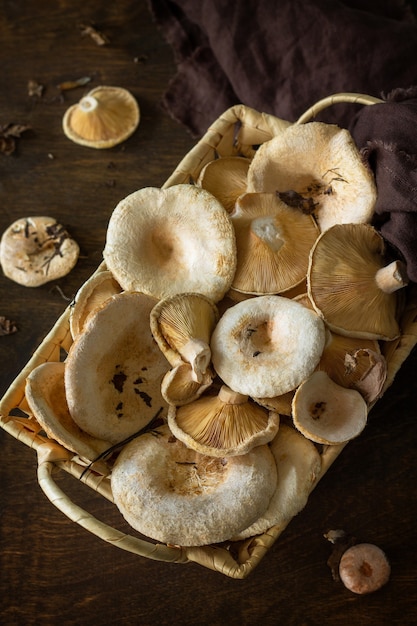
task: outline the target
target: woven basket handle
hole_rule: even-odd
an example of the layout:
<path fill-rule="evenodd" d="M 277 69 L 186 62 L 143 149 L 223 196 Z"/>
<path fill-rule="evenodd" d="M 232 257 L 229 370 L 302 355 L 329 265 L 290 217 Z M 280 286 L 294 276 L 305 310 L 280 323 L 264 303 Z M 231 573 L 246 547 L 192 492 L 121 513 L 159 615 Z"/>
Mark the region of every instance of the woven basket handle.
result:
<path fill-rule="evenodd" d="M 82 527 L 103 540 L 117 547 L 137 555 L 160 561 L 181 563 L 189 561 L 185 552 L 181 547 L 172 547 L 160 544 L 154 544 L 124 533 L 102 522 L 76 504 L 58 487 L 53 478 L 52 474 L 57 465 L 59 459 L 55 457 L 53 449 L 50 444 L 38 447 L 38 481 L 42 490 L 51 503 L 72 521 L 78 524 Z M 58 454 L 62 446 L 57 446 Z"/>
<path fill-rule="evenodd" d="M 371 105 L 384 102 L 379 98 L 378 98 L 364 94 L 346 92 L 348 93 L 339 93 L 331 95 L 320 100 L 303 113 L 299 119 L 294 123 L 301 124 L 310 121 L 316 117 L 321 111 L 337 103 L 351 103 L 356 104 Z"/>

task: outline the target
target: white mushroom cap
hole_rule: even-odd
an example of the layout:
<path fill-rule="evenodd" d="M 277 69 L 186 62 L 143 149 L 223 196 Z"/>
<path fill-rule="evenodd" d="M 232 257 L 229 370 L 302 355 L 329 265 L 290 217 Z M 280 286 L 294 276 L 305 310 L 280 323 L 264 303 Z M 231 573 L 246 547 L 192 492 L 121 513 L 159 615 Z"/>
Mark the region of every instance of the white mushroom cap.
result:
<path fill-rule="evenodd" d="M 232 539 L 239 540 L 265 532 L 273 526 L 285 527 L 288 522 L 305 507 L 313 487 L 321 472 L 321 457 L 315 445 L 293 428 L 285 424 L 281 424 L 279 431 L 269 446 L 275 458 L 278 474 L 277 487 L 265 512 L 256 522 Z"/>
<path fill-rule="evenodd" d="M 298 387 L 293 400 L 293 422 L 297 429 L 306 437 L 314 442 L 329 445 L 344 444 L 360 434 L 366 426 L 368 412 L 367 403 L 358 391 L 342 387 L 336 383 L 323 371 L 316 371 Z"/>
<path fill-rule="evenodd" d="M 65 368 L 65 383 L 68 406 L 72 417 L 79 427 L 93 436 L 107 440 L 115 444 L 136 433 L 161 412 L 166 414 L 167 406 L 161 395 L 161 381 L 170 366 L 153 339 L 149 326 L 149 316 L 156 300 L 139 292 L 123 292 L 111 297 L 89 319 L 83 331 L 70 347 Z"/>
<path fill-rule="evenodd" d="M 0 263 L 5 275 L 15 282 L 28 287 L 36 287 L 64 276 L 72 270 L 79 258 L 79 246 L 62 225 L 58 223 L 56 219 L 48 216 L 32 216 L 34 217 L 21 218 L 12 223 L 3 234 L 0 243 Z"/>
<path fill-rule="evenodd" d="M 69 322 L 72 337 L 75 338 L 83 329 L 84 325 L 90 314 L 94 313 L 107 299 L 121 291 L 121 287 L 114 278 L 111 272 L 104 270 L 93 274 L 79 289 L 71 306 Z"/>
<path fill-rule="evenodd" d="M 150 187 L 134 192 L 121 201 L 114 210 L 109 222 L 106 243 L 103 255 L 106 263 L 123 289 L 141 291 L 160 299 L 182 292 L 192 292 L 204 294 L 214 302 L 219 301 L 230 287 L 236 267 L 236 249 L 234 232 L 227 213 L 219 201 L 206 190 L 187 184 L 181 184 L 164 189 Z"/>
<path fill-rule="evenodd" d="M 277 192 L 292 195 L 308 204 L 316 217 L 321 230 L 325 230 L 336 223 L 346 223 L 371 222 L 376 198 L 376 188 L 372 172 L 363 162 L 359 152 L 349 132 L 334 125 L 317 122 L 311 122 L 306 124 L 289 126 L 285 131 L 261 145 L 254 157 L 248 172 L 248 191 L 262 192 Z"/>
<path fill-rule="evenodd" d="M 311 374 L 319 362 L 325 343 L 325 330 L 324 323 L 317 314 L 295 301 L 279 296 L 259 296 L 238 303 L 225 311 L 212 334 L 211 346 L 213 367 L 224 383 L 234 390 L 252 397 L 264 398 L 278 396 L 294 389 Z"/>
<path fill-rule="evenodd" d="M 174 437 L 167 426 L 162 426 L 155 431 L 140 436 L 125 446 L 116 461 L 111 476 L 111 485 L 115 503 L 124 517 L 131 526 L 144 535 L 164 543 L 187 546 L 206 545 L 225 541 L 257 519 L 267 507 L 276 485 L 277 475 L 274 459 L 268 446 L 258 446 L 245 455 L 225 459 L 209 457 L 189 449 Z"/>
<path fill-rule="evenodd" d="M 37 422 L 41 425 L 47 436 L 53 439 L 80 456 L 92 461 L 100 454 L 110 447 L 110 442 L 93 437 L 79 428 L 70 415 L 66 399 L 64 380 L 64 370 L 65 366 L 63 362 L 46 362 L 36 367 L 31 371 L 26 380 L 25 395 L 29 406 Z"/>

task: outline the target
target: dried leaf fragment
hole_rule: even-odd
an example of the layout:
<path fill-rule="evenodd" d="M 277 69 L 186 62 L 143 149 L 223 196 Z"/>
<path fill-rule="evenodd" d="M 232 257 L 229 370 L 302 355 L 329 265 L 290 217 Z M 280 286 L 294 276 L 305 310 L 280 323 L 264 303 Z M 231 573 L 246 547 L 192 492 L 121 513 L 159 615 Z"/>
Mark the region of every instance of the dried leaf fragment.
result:
<path fill-rule="evenodd" d="M 98 46 L 102 46 L 107 45 L 109 41 L 108 37 L 101 32 L 97 30 L 95 26 L 91 24 L 86 25 L 81 23 L 80 28 L 82 36 L 89 36 Z"/>
<path fill-rule="evenodd" d="M 9 123 L 5 125 L 0 125 L 0 152 L 6 155 L 10 155 L 14 152 L 16 147 L 16 143 L 15 139 L 20 137 L 22 133 L 31 128 L 29 125 Z"/>
<path fill-rule="evenodd" d="M 4 316 L 0 316 L 0 336 L 3 336 L 12 334 L 18 331 L 17 326 L 15 322 L 10 320 Z"/>

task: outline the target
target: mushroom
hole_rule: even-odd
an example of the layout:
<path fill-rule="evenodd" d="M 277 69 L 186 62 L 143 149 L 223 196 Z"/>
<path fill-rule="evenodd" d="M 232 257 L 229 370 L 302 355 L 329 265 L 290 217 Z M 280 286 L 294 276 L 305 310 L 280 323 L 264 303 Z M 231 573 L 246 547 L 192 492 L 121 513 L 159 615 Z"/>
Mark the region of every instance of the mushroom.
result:
<path fill-rule="evenodd" d="M 79 258 L 79 246 L 64 227 L 54 218 L 46 216 L 35 216 L 33 217 L 21 218 L 12 223 L 2 235 L 0 243 L 0 263 L 5 275 L 15 282 L 27 287 L 36 287 L 64 276 L 72 270 Z"/>
<path fill-rule="evenodd" d="M 372 403 L 380 396 L 387 377 L 387 360 L 381 353 L 379 344 L 377 340 L 349 337 L 328 331 L 326 343 L 317 369 L 325 371 L 333 381 L 342 386 L 355 389 L 360 392 L 368 404 Z M 295 297 L 297 301 L 313 310 L 313 306 L 307 294 Z"/>
<path fill-rule="evenodd" d="M 245 395 L 233 391 L 224 384 L 216 396 L 208 395 L 180 407 L 170 406 L 168 413 L 168 425 L 175 436 L 189 447 L 194 449 L 202 454 L 219 457 L 245 454 L 255 446 L 267 443 L 275 436 L 279 426 L 279 414 L 269 411 L 255 403 Z"/>
<path fill-rule="evenodd" d="M 357 594 L 367 594 L 377 590 L 387 583 L 390 577 L 391 567 L 387 557 L 383 550 L 374 544 L 366 543 L 360 543 L 352 546 L 345 551 L 341 558 L 339 566 L 339 576 L 346 588 Z"/>
<path fill-rule="evenodd" d="M 92 275 L 79 289 L 71 306 L 69 321 L 70 325 L 71 334 L 73 338 L 82 332 L 84 325 L 90 314 L 95 312 L 107 299 L 121 291 L 121 287 L 114 278 L 111 272 L 107 270 L 102 270 Z"/>
<path fill-rule="evenodd" d="M 214 302 L 218 302 L 229 289 L 234 275 L 236 264 L 236 249 L 234 232 L 228 215 L 218 200 L 207 191 L 188 184 L 180 184 L 163 189 L 150 187 L 141 189 L 129 195 L 119 203 L 113 212 L 108 225 L 106 242 L 103 254 L 107 266 L 123 289 L 141 291 L 160 299 L 182 292 L 192 292 L 204 294 Z"/>
<path fill-rule="evenodd" d="M 134 529 L 146 536 L 163 543 L 186 546 L 199 546 L 226 541 L 260 516 L 267 507 L 276 485 L 277 473 L 273 456 L 267 445 L 258 446 L 245 455 L 227 458 L 208 457 L 188 448 L 174 437 L 166 425 L 147 433 L 125 445 L 115 463 L 111 475 L 111 487 L 115 503 L 126 520 Z"/>
<path fill-rule="evenodd" d="M 384 240 L 372 226 L 367 224 L 340 224 L 334 226 L 319 236 L 311 252 L 307 280 L 308 294 L 314 308 L 332 331 L 345 335 L 372 339 L 391 340 L 398 336 L 400 331 L 397 319 L 397 291 L 408 284 L 404 265 L 398 260 L 386 265 Z"/>
<path fill-rule="evenodd" d="M 122 142 L 132 135 L 138 126 L 140 118 L 140 111 L 136 100 L 130 92 L 124 88 L 111 86 L 98 86 L 85 95 L 79 102 L 68 108 L 63 117 L 63 130 L 66 136 L 75 143 L 92 148 L 103 149 L 112 147 Z"/>
<path fill-rule="evenodd" d="M 320 475 L 321 469 L 321 457 L 315 445 L 290 426 L 282 423 L 277 434 L 270 444 L 270 448 L 276 463 L 278 476 L 276 489 L 265 512 L 250 526 L 232 538 L 237 541 L 263 533 L 277 525 L 284 528 L 290 520 L 306 506 L 309 495 Z"/>
<path fill-rule="evenodd" d="M 348 389 L 337 384 L 323 371 L 315 371 L 298 388 L 294 396 L 292 406 L 293 421 L 296 428 L 307 438 L 317 443 L 328 445 L 344 444 L 360 434 L 366 425 L 367 421 L 368 410 L 366 402 L 360 393 L 353 389 Z"/>
<path fill-rule="evenodd" d="M 109 442 L 93 437 L 79 428 L 70 415 L 65 395 L 64 374 L 65 366 L 63 362 L 51 362 L 41 363 L 31 371 L 26 379 L 25 394 L 29 407 L 37 421 L 48 436 L 83 458 L 92 461 L 110 446 Z"/>
<path fill-rule="evenodd" d="M 229 156 L 216 159 L 207 163 L 201 171 L 198 179 L 197 184 L 211 193 L 220 201 L 228 213 L 233 212 L 237 198 L 246 191 L 247 175 L 250 159 L 238 156 Z"/>
<path fill-rule="evenodd" d="M 237 265 L 231 288 L 241 292 L 253 294 L 278 294 L 294 288 L 306 279 L 310 251 L 319 234 L 318 228 L 313 218 L 296 209 L 290 208 L 273 193 L 247 193 L 238 198 L 234 212 L 230 216 L 235 230 L 237 251 Z"/>
<path fill-rule="evenodd" d="M 369 223 L 372 219 L 376 197 L 376 188 L 372 172 L 364 163 L 349 131 L 335 125 L 318 122 L 311 122 L 306 124 L 289 126 L 286 130 L 260 146 L 249 167 L 247 192 L 276 192 L 292 206 L 297 206 L 315 216 L 322 232 L 337 223 Z"/>
<path fill-rule="evenodd" d="M 156 302 L 154 298 L 138 292 L 122 292 L 111 297 L 89 318 L 82 333 L 77 336 L 68 353 L 65 370 L 65 383 L 68 406 L 71 416 L 81 429 L 93 436 L 116 444 L 136 433 L 148 424 L 157 416 L 166 414 L 167 406 L 161 395 L 161 381 L 170 366 L 156 344 L 149 329 L 149 314 Z"/>
<path fill-rule="evenodd" d="M 161 395 L 168 404 L 178 406 L 191 402 L 199 397 L 213 382 L 214 375 L 210 368 L 207 368 L 201 378 L 200 382 L 196 382 L 192 366 L 188 363 L 181 362 L 164 375 L 161 385 Z"/>
<path fill-rule="evenodd" d="M 209 345 L 212 331 L 219 318 L 219 314 L 216 306 L 210 299 L 200 294 L 192 293 L 182 293 L 160 300 L 151 311 L 150 320 L 151 331 L 158 345 L 173 367 L 181 362 L 191 363 L 193 379 L 198 383 L 202 381 L 211 359 L 211 353 Z"/>
<path fill-rule="evenodd" d="M 211 340 L 212 362 L 214 369 L 225 384 L 235 391 L 254 397 L 262 398 L 279 396 L 293 390 L 314 371 L 320 359 L 325 342 L 325 330 L 324 323 L 317 314 L 295 301 L 276 295 L 267 295 L 244 300 L 227 309 L 214 329 Z"/>
<path fill-rule="evenodd" d="M 292 401 L 294 396 L 295 390 L 291 390 L 291 391 L 275 397 L 271 398 L 261 398 L 255 397 L 253 398 L 257 403 L 271 411 L 274 411 L 280 414 L 280 415 L 291 416 L 292 412 Z"/>

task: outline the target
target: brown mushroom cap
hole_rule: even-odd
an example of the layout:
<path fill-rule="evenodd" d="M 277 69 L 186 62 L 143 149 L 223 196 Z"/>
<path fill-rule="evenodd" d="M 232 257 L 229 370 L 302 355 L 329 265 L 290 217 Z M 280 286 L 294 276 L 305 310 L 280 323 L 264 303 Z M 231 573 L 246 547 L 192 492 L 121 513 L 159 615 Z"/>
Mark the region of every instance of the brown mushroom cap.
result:
<path fill-rule="evenodd" d="M 115 503 L 128 523 L 139 532 L 158 541 L 170 544 L 189 546 L 205 545 L 225 541 L 258 518 L 267 507 L 276 485 L 277 475 L 273 456 L 268 446 L 258 446 L 245 455 L 227 458 L 208 457 L 188 448 L 174 437 L 166 425 L 154 431 L 140 436 L 125 446 L 115 463 L 111 477 L 111 485 Z"/>
<path fill-rule="evenodd" d="M 342 387 L 336 383 L 323 371 L 316 371 L 298 387 L 293 399 L 293 422 L 297 429 L 306 437 L 314 442 L 329 445 L 343 444 L 359 435 L 366 426 L 368 411 L 367 405 L 361 394 L 356 390 Z"/>
<path fill-rule="evenodd" d="M 151 312 L 150 319 L 150 325 L 151 331 L 158 345 L 172 366 L 177 366 L 181 361 L 191 363 L 195 381 L 200 383 L 210 363 L 211 355 L 209 344 L 212 331 L 219 317 L 218 309 L 211 300 L 201 294 L 188 293 L 174 295 L 161 300 L 157 303 Z"/>
<path fill-rule="evenodd" d="M 136 100 L 130 92 L 120 87 L 104 86 L 98 86 L 85 95 L 79 102 L 71 106 L 65 113 L 63 119 L 63 131 L 68 138 L 78 144 L 93 148 L 102 149 L 112 147 L 122 142 L 132 135 L 138 126 L 140 118 L 140 111 Z"/>
<path fill-rule="evenodd" d="M 364 165 L 359 152 L 349 132 L 334 125 L 317 122 L 311 122 L 306 124 L 289 126 L 285 131 L 261 145 L 254 157 L 248 172 L 248 191 L 263 192 L 279 192 L 287 195 L 292 201 L 296 200 L 314 214 L 322 231 L 337 223 L 365 223 L 371 220 L 376 199 L 376 187 L 371 170 Z"/>
<path fill-rule="evenodd" d="M 109 221 L 106 244 L 103 255 L 106 263 L 123 289 L 141 291 L 160 299 L 182 292 L 192 292 L 204 294 L 214 302 L 219 301 L 230 287 L 236 267 L 236 249 L 234 232 L 228 215 L 218 200 L 207 191 L 188 184 L 180 184 L 165 189 L 153 188 L 144 188 L 129 195 L 118 204 Z"/>
<path fill-rule="evenodd" d="M 323 322 L 317 314 L 295 301 L 279 296 L 259 296 L 238 303 L 225 311 L 212 334 L 211 345 L 213 367 L 224 383 L 232 389 L 248 396 L 261 398 L 278 396 L 294 389 L 309 376 L 318 364 L 325 342 L 325 328 Z"/>
<path fill-rule="evenodd" d="M 293 288 L 305 280 L 309 261 L 309 253 L 319 234 L 318 228 L 313 218 L 299 210 L 291 208 L 283 202 L 273 193 L 247 193 L 238 198 L 235 209 L 231 216 L 236 235 L 237 257 L 236 271 L 231 288 L 245 293 L 258 294 L 278 294 Z"/>
<path fill-rule="evenodd" d="M 273 526 L 277 525 L 282 528 L 297 514 L 305 507 L 314 484 L 321 472 L 321 456 L 313 443 L 304 437 L 293 428 L 285 424 L 281 424 L 278 432 L 270 445 L 276 463 L 278 476 L 276 489 L 267 509 L 259 519 L 233 539 L 239 540 L 254 536 L 265 532 Z"/>
<path fill-rule="evenodd" d="M 166 414 L 167 406 L 161 395 L 161 381 L 170 366 L 152 337 L 149 326 L 149 316 L 156 300 L 139 292 L 123 292 L 108 299 L 89 319 L 83 331 L 70 347 L 65 368 L 65 383 L 68 406 L 72 417 L 79 427 L 93 436 L 104 439 L 115 444 L 134 434 L 149 423 L 158 413 Z"/>
<path fill-rule="evenodd" d="M 233 212 L 237 198 L 246 191 L 247 179 L 247 174 L 250 162 L 249 158 L 236 156 L 229 156 L 216 159 L 207 163 L 201 171 L 198 179 L 197 184 L 211 193 L 220 201 L 228 213 Z"/>
<path fill-rule="evenodd" d="M 168 425 L 175 436 L 189 447 L 194 449 L 202 454 L 219 457 L 245 454 L 255 446 L 267 443 L 275 436 L 279 426 L 279 414 L 268 410 L 255 403 L 246 396 L 235 392 L 223 384 L 217 396 L 207 395 L 180 407 L 170 406 L 168 413 Z"/>
<path fill-rule="evenodd" d="M 385 266 L 385 245 L 382 237 L 372 226 L 365 224 L 340 224 L 334 226 L 319 236 L 311 252 L 307 283 L 309 297 L 315 309 L 323 318 L 331 330 L 346 335 L 371 339 L 391 340 L 398 336 L 400 331 L 397 319 L 397 291 L 408 283 L 399 262 Z"/>
<path fill-rule="evenodd" d="M 72 270 L 79 258 L 79 246 L 62 225 L 54 218 L 46 216 L 32 216 L 34 217 L 21 218 L 12 223 L 2 235 L 0 243 L 0 263 L 5 275 L 15 282 L 28 287 L 36 287 L 64 276 Z"/>
<path fill-rule="evenodd" d="M 25 395 L 29 406 L 37 422 L 41 425 L 47 436 L 53 439 L 80 456 L 91 461 L 111 446 L 109 442 L 93 437 L 79 428 L 70 415 L 65 394 L 64 375 L 64 362 L 47 362 L 38 366 L 31 371 L 26 380 Z"/>

